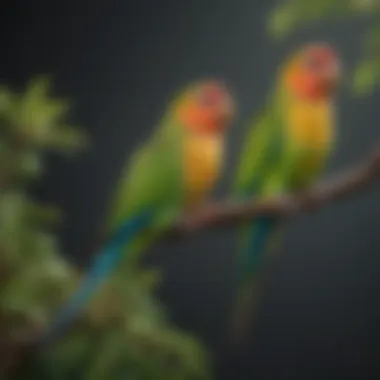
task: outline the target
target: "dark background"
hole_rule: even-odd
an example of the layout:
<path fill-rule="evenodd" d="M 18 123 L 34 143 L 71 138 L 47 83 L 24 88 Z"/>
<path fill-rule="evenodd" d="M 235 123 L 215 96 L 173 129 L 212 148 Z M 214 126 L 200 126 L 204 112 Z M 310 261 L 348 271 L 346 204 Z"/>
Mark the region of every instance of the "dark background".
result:
<path fill-rule="evenodd" d="M 265 34 L 266 15 L 275 2 L 271 0 L 167 0 L 41 1 L 3 1 L 0 8 L 0 28 L 1 42 L 0 73 L 2 81 L 18 86 L 37 73 L 54 74 L 56 94 L 71 97 L 76 102 L 72 120 L 79 123 L 91 134 L 94 146 L 90 153 L 71 163 L 54 157 L 50 160 L 46 180 L 38 191 L 43 200 L 57 203 L 65 210 L 67 222 L 62 237 L 63 248 L 78 263 L 86 263 L 85 252 L 101 222 L 106 203 L 123 161 L 159 120 L 164 106 L 174 91 L 191 80 L 211 76 L 225 79 L 240 100 L 240 118 L 231 135 L 227 175 L 219 191 L 223 191 L 231 175 L 247 119 L 263 105 L 265 95 L 274 81 L 275 68 L 289 50 L 301 43 L 315 39 L 330 41 L 340 49 L 347 70 L 355 64 L 360 45 L 360 26 L 344 23 L 332 26 L 324 24 L 301 32 L 282 43 L 272 43 Z M 234 234 L 216 233 L 203 235 L 183 244 L 161 250 L 155 259 L 164 267 L 165 279 L 160 294 L 170 309 L 174 321 L 184 328 L 198 334 L 213 349 L 219 362 L 217 379 L 380 379 L 380 309 L 379 305 L 380 277 L 379 189 L 375 188 L 365 194 L 299 219 L 290 225 L 280 257 L 270 268 L 256 333 L 249 348 L 242 354 L 233 354 L 225 339 L 228 310 L 233 294 Z M 339 97 L 340 129 L 337 151 L 329 168 L 330 172 L 355 162 L 371 147 L 378 134 L 380 112 L 378 94 L 358 101 L 343 90 Z"/>

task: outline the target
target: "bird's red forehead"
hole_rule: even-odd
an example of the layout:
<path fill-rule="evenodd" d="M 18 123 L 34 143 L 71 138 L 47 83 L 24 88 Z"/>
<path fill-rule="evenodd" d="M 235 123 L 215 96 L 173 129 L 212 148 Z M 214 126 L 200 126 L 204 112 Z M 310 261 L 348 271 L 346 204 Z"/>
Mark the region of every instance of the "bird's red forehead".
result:
<path fill-rule="evenodd" d="M 221 83 L 217 82 L 208 82 L 210 83 L 205 83 L 200 89 L 202 96 L 207 97 L 210 101 L 214 101 L 216 102 L 223 99 L 226 95 L 226 90 L 224 86 Z"/>
<path fill-rule="evenodd" d="M 336 61 L 338 60 L 338 56 L 336 50 L 332 47 L 328 45 L 324 45 L 320 45 L 312 46 L 307 49 L 306 50 L 306 55 L 311 58 L 316 59 L 322 62 L 327 62 Z"/>

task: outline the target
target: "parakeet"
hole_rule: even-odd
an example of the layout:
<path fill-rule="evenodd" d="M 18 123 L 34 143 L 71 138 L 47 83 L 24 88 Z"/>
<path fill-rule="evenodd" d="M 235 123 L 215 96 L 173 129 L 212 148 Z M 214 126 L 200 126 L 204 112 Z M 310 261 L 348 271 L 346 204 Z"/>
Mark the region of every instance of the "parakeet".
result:
<path fill-rule="evenodd" d="M 105 244 L 96 257 L 94 263 L 77 291 L 63 308 L 54 321 L 45 339 L 49 341 L 73 321 L 82 311 L 96 290 L 113 272 L 121 263 L 122 257 L 134 255 L 150 245 L 159 233 L 171 222 L 178 212 L 185 210 L 189 211 L 199 206 L 208 196 L 221 173 L 224 154 L 225 136 L 234 116 L 235 106 L 233 99 L 225 85 L 216 80 L 205 80 L 189 85 L 172 100 L 158 128 L 135 153 L 123 171 L 122 178 L 117 185 L 116 194 L 111 204 L 106 230 L 108 237 Z"/>
<path fill-rule="evenodd" d="M 234 196 L 243 199 L 253 197 L 257 200 L 280 193 L 295 193 L 303 190 L 312 185 L 322 172 L 325 163 L 333 149 L 336 136 L 335 95 L 341 76 L 341 64 L 337 52 L 330 45 L 323 43 L 310 43 L 293 53 L 279 70 L 275 88 L 263 113 L 253 123 L 245 139 L 234 185 Z M 242 339 L 251 323 L 253 305 L 260 281 L 261 270 L 268 251 L 278 236 L 280 221 L 273 217 L 257 217 L 251 223 L 242 227 L 239 252 L 236 301 L 237 305 L 233 312 L 233 338 Z"/>

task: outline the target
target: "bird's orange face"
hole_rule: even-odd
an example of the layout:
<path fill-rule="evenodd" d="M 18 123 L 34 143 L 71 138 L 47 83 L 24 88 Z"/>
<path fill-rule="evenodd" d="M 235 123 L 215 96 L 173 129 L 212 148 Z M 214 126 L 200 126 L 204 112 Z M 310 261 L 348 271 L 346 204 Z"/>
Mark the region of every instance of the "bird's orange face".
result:
<path fill-rule="evenodd" d="M 235 113 L 235 105 L 231 96 L 225 86 L 221 83 L 217 81 L 205 81 L 194 86 L 179 104 L 176 111 L 176 115 L 182 124 L 189 130 L 203 134 L 217 134 L 225 132 L 230 125 Z"/>
<path fill-rule="evenodd" d="M 331 46 L 324 44 L 310 44 L 301 50 L 290 62 L 285 71 L 285 78 L 287 87 L 296 95 L 310 99 L 316 100 L 330 97 L 334 95 L 341 78 L 341 68 L 340 61 L 335 51 Z"/>

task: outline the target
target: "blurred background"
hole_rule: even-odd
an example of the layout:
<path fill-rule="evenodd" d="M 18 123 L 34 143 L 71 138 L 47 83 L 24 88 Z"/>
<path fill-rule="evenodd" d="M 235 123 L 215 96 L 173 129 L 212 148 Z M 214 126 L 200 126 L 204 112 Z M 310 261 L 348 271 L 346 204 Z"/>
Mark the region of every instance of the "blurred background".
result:
<path fill-rule="evenodd" d="M 195 78 L 214 77 L 225 80 L 239 100 L 239 119 L 230 134 L 228 160 L 224 179 L 216 191 L 219 196 L 226 194 L 247 124 L 252 116 L 262 108 L 274 82 L 277 65 L 285 59 L 287 54 L 302 43 L 316 40 L 331 42 L 341 53 L 347 80 L 339 94 L 339 143 L 328 170 L 328 175 L 353 164 L 364 156 L 378 139 L 379 92 L 369 90 L 361 97 L 351 90 L 351 72 L 365 57 L 363 38 L 376 15 L 370 1 L 337 3 L 351 9 L 341 20 L 329 19 L 329 6 L 310 9 L 310 20 L 307 12 L 299 18 L 306 23 L 281 40 L 271 37 L 267 27 L 270 14 L 280 2 L 272 0 L 147 1 L 109 0 L 51 2 L 43 0 L 3 2 L 0 17 L 1 54 L 0 67 L 1 82 L 21 91 L 29 79 L 39 74 L 52 74 L 53 95 L 70 99 L 73 104 L 70 117 L 74 124 L 80 124 L 90 139 L 90 149 L 73 160 L 47 154 L 43 179 L 33 184 L 30 191 L 41 201 L 57 205 L 63 212 L 64 219 L 59 231 L 61 250 L 72 263 L 81 266 L 89 263 L 92 244 L 101 225 L 106 205 L 123 162 L 159 121 L 165 105 L 176 90 Z M 214 379 L 294 380 L 299 379 L 378 379 L 380 375 L 380 308 L 378 299 L 380 280 L 379 188 L 374 187 L 363 194 L 304 216 L 291 223 L 278 259 L 274 261 L 267 274 L 265 292 L 255 333 L 247 350 L 237 353 L 229 346 L 226 337 L 227 318 L 233 295 L 235 243 L 233 229 L 228 233 L 215 232 L 202 234 L 182 243 L 155 247 L 144 265 L 162 268 L 163 280 L 156 293 L 174 324 L 194 335 L 212 352 Z M 375 82 L 375 76 L 364 74 L 364 81 Z M 373 57 L 379 53 L 378 45 L 374 43 Z M 301 10 L 306 2 L 294 1 Z"/>

